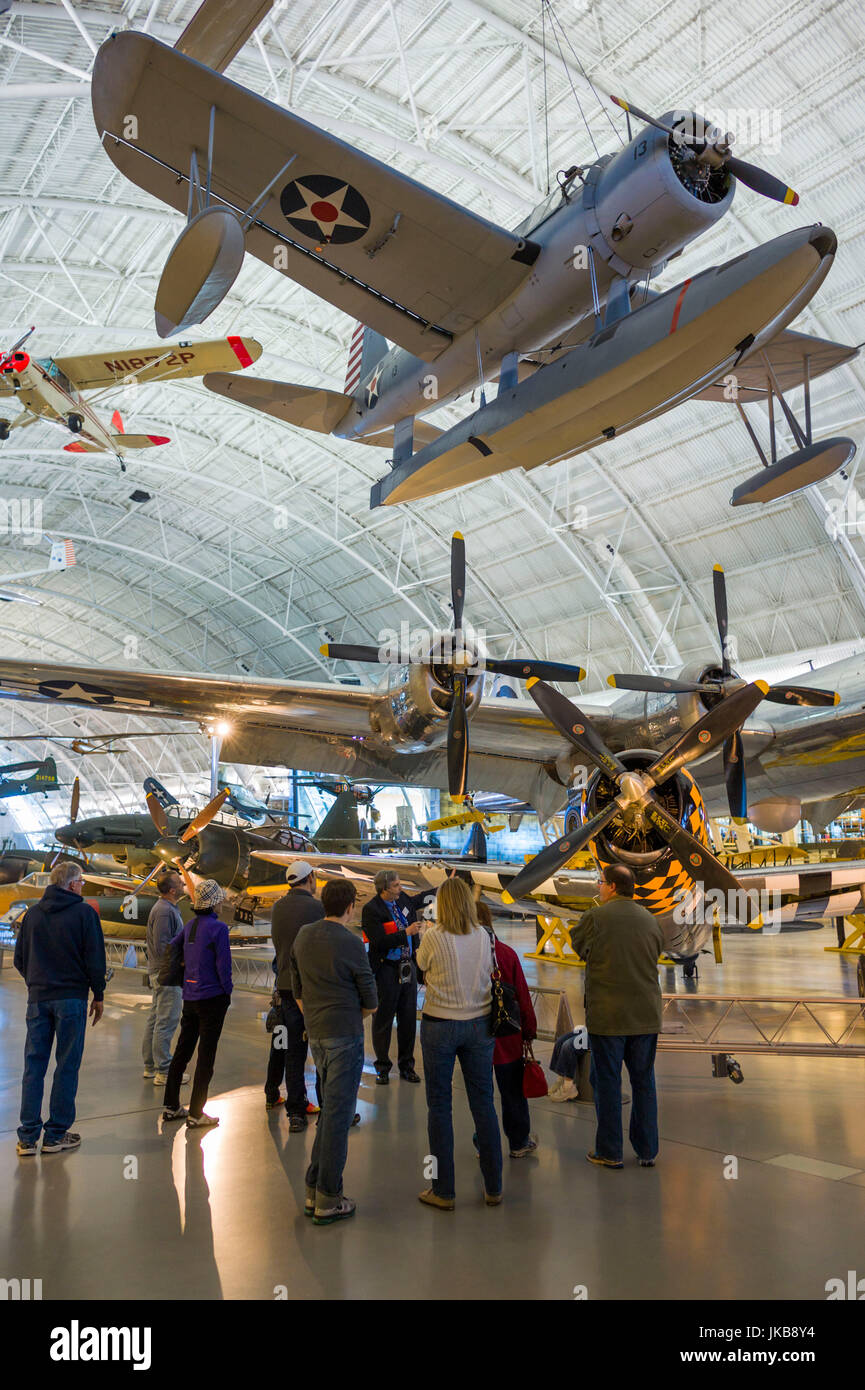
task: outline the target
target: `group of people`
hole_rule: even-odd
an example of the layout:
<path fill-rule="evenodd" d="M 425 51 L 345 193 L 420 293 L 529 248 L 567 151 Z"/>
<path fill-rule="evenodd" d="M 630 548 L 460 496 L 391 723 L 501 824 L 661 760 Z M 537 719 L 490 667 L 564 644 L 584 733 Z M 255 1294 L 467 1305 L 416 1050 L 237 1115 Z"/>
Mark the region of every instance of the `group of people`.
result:
<path fill-rule="evenodd" d="M 497 1084 L 510 1157 L 522 1158 L 537 1150 L 523 1084 L 524 1049 L 537 1035 L 536 1017 L 518 955 L 495 935 L 488 910 L 454 872 L 437 889 L 434 921 L 418 921 L 428 894 L 408 895 L 393 868 L 380 869 L 356 930 L 356 887 L 347 879 L 328 880 L 317 900 L 313 867 L 299 860 L 288 869 L 289 892 L 274 905 L 272 923 L 275 979 L 265 1097 L 268 1110 L 284 1106 L 291 1132 L 301 1132 L 318 1116 L 306 1178 L 305 1213 L 319 1226 L 349 1218 L 357 1205 L 343 1193 L 343 1175 L 364 1062 L 364 1021 L 370 1017 L 376 1084 L 390 1085 L 392 1035 L 396 1024 L 398 1077 L 410 1085 L 422 1081 L 415 1068 L 418 980 L 426 988 L 420 1028 L 432 1177 L 418 1199 L 434 1209 L 455 1209 L 453 1078 L 457 1060 L 463 1075 L 487 1206 L 502 1202 L 503 1154 L 492 1078 Z M 588 1160 L 608 1168 L 622 1168 L 621 1069 L 627 1066 L 633 1094 L 629 1136 L 640 1164 L 653 1167 L 658 1145 L 654 1060 L 662 1006 L 656 965 L 663 943 L 657 919 L 635 902 L 631 870 L 619 864 L 603 870 L 599 901 L 571 931 L 574 947 L 586 962 L 587 1031 L 599 1128 Z M 44 1079 L 55 1038 L 56 1067 L 41 1152 L 77 1148 L 81 1137 L 71 1131 L 90 992 L 93 1023 L 101 1018 L 106 956 L 98 915 L 81 897 L 84 881 L 78 864 L 57 864 L 44 897 L 24 914 L 14 961 L 28 984 L 27 1034 L 18 1154 L 35 1154 L 40 1136 Z M 164 1088 L 162 1120 L 204 1129 L 219 1122 L 205 1110 L 220 1035 L 233 992 L 228 927 L 217 914 L 226 892 L 212 879 L 197 884 L 189 920 L 184 924 L 176 904 L 185 890 L 180 874 L 167 868 L 156 881 L 158 896 L 147 925 L 147 961 L 152 997 L 143 1042 L 144 1077 Z M 552 1061 L 565 1093 L 575 1070 L 574 1036 L 559 1040 Z M 491 1031 L 494 983 L 499 999 L 509 991 L 511 1028 Z M 316 1069 L 316 1105 L 307 1096 L 305 1069 L 309 1049 Z M 181 1104 L 181 1090 L 196 1047 L 198 1052 L 188 1107 Z"/>

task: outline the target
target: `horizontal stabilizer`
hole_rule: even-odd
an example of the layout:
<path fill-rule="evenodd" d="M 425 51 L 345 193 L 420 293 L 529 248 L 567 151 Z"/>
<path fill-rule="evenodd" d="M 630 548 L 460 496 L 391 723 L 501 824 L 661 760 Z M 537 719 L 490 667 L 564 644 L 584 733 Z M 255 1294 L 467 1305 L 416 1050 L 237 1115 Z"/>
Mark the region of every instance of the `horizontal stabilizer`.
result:
<path fill-rule="evenodd" d="M 235 335 L 220 339 L 176 344 L 162 344 L 119 352 L 112 350 L 92 354 L 60 357 L 53 359 L 79 391 L 129 384 L 130 379 L 137 384 L 201 376 L 208 372 L 226 372 L 239 371 L 253 364 L 261 356 L 263 348 L 256 340 Z"/>
<path fill-rule="evenodd" d="M 213 392 L 246 406 L 266 413 L 286 423 L 329 435 L 353 404 L 352 397 L 341 392 L 258 378 L 240 378 L 228 373 L 216 372 L 205 376 L 204 385 Z"/>
<path fill-rule="evenodd" d="M 132 435 L 124 433 L 111 435 L 113 445 L 119 450 L 141 450 L 164 445 L 171 442 L 169 437 L 150 435 Z"/>
<path fill-rule="evenodd" d="M 132 435 L 124 433 L 110 435 L 113 448 L 119 453 L 129 450 L 137 450 L 146 449 L 170 443 L 169 437 L 145 435 Z M 78 439 L 64 446 L 64 451 L 76 453 L 102 453 L 106 452 L 105 448 L 99 444 L 88 440 Z"/>
<path fill-rule="evenodd" d="M 860 349 L 785 329 L 763 349 L 783 393 L 790 391 L 833 370 L 856 357 Z M 701 391 L 693 400 L 730 401 L 766 400 L 768 390 L 768 373 L 762 354 L 756 353 L 731 369 L 726 378 Z"/>

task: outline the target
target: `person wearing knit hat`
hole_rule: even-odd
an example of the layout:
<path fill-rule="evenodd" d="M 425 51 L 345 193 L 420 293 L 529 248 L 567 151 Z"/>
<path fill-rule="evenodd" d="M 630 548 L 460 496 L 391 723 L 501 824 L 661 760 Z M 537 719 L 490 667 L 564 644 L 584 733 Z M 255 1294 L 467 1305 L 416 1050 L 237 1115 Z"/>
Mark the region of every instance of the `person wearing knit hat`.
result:
<path fill-rule="evenodd" d="M 227 894 L 214 879 L 205 879 L 196 885 L 193 902 L 193 915 L 169 945 L 183 952 L 183 1009 L 178 1040 L 169 1070 L 164 1097 L 163 1121 L 185 1119 L 188 1128 L 204 1128 L 218 1124 L 218 1118 L 205 1114 L 204 1108 L 214 1068 L 217 1046 L 232 993 L 232 970 L 228 926 L 216 915 Z M 183 1073 L 197 1046 L 198 1055 L 188 1113 L 180 1104 L 180 1087 Z"/>
<path fill-rule="evenodd" d="M 195 889 L 193 908 L 194 912 L 202 912 L 219 907 L 226 898 L 226 893 L 223 887 L 212 879 L 207 879 L 200 882 Z"/>

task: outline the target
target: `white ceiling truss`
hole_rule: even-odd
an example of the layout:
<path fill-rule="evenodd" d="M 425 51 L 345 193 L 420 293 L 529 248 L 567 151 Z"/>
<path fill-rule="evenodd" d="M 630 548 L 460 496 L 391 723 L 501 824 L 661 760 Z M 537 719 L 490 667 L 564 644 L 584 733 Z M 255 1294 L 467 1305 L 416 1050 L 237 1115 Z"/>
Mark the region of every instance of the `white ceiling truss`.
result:
<path fill-rule="evenodd" d="M 360 671 L 319 656 L 323 635 L 366 642 L 402 621 L 448 625 L 448 545 L 453 528 L 465 532 L 469 565 L 467 615 L 499 656 L 528 651 L 587 666 L 586 694 L 599 691 L 611 669 L 671 669 L 715 654 L 711 565 L 724 563 L 741 661 L 772 664 L 849 649 L 865 635 L 865 540 L 856 527 L 834 532 L 826 509 L 860 506 L 856 475 L 768 507 L 731 512 L 728 496 L 757 463 L 735 411 L 698 402 L 594 451 L 529 474 L 515 473 L 415 506 L 368 512 L 368 486 L 385 471 L 385 452 L 308 434 L 244 410 L 190 382 L 140 388 L 133 399 L 109 397 L 129 419 L 172 436 L 170 447 L 131 459 L 125 475 L 109 457 L 63 454 L 64 436 L 38 424 L 0 447 L 2 495 L 41 499 L 46 530 L 75 541 L 77 566 L 28 583 L 43 605 L 5 604 L 0 627 L 7 656 L 120 664 L 130 637 L 140 667 L 310 679 L 355 678 Z M 736 146 L 801 192 L 798 209 L 781 208 L 739 188 L 732 213 L 661 276 L 661 288 L 807 221 L 825 221 L 839 236 L 839 256 L 824 286 L 795 326 L 845 343 L 865 340 L 865 302 L 861 287 L 865 222 L 857 162 L 865 95 L 861 10 L 854 0 L 798 1 L 754 0 L 746 15 L 690 0 L 647 8 L 636 0 L 556 0 L 566 69 L 548 18 L 545 79 L 540 0 L 295 0 L 277 4 L 228 74 L 495 221 L 513 227 L 542 198 L 555 171 L 615 148 L 626 129 L 608 94 L 624 94 L 655 114 L 690 102 L 711 116 L 758 109 L 771 118 L 763 144 Z M 90 110 L 89 79 L 96 50 L 114 28 L 135 26 L 173 43 L 196 8 L 196 0 L 22 2 L 0 17 L 0 347 L 35 321 L 34 352 L 41 356 L 151 343 L 155 286 L 181 219 L 123 180 L 100 149 Z M 250 260 L 223 305 L 193 338 L 242 332 L 263 342 L 259 374 L 341 389 L 352 322 L 289 281 Z M 153 738 L 118 759 L 64 757 L 62 779 L 81 769 L 84 803 L 139 804 L 141 777 L 161 767 L 200 777 L 204 741 Z M 814 432 L 865 437 L 865 366 L 858 361 L 814 385 Z M 65 726 L 70 712 L 7 707 L 0 716 L 9 735 Z M 0 534 L 3 572 L 22 568 L 18 538 Z M 143 505 L 129 501 L 135 487 L 151 495 Z M 92 729 L 100 715 L 73 716 Z"/>

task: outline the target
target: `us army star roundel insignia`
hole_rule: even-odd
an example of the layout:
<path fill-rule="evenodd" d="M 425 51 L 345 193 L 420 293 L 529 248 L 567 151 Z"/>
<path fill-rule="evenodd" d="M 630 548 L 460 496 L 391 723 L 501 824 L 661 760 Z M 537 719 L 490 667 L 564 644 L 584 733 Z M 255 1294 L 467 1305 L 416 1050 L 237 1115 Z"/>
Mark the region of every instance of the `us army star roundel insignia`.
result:
<path fill-rule="evenodd" d="M 310 238 L 335 244 L 349 243 L 362 237 L 369 229 L 371 218 L 369 207 L 360 193 L 345 181 L 324 174 L 313 174 L 287 183 L 280 196 L 280 204 L 284 217 L 295 230 Z"/>

